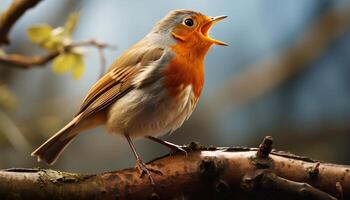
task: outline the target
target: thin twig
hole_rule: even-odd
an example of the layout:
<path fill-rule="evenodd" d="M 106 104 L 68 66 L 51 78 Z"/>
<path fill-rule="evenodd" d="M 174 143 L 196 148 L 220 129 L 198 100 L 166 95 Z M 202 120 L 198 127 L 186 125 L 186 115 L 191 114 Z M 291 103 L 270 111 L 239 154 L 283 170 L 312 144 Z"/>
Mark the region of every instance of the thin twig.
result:
<path fill-rule="evenodd" d="M 50 52 L 45 55 L 39 56 L 29 56 L 18 54 L 0 54 L 0 63 L 4 63 L 4 64 L 25 69 L 29 69 L 33 67 L 37 67 L 42 66 L 52 60 L 56 57 L 63 52 L 55 51 L 54 52 Z M 69 44 L 66 45 L 63 49 L 64 52 L 68 52 L 72 51 L 75 47 L 86 46 L 90 46 L 95 47 L 98 49 L 103 49 L 107 48 L 111 49 L 115 48 L 114 46 L 94 40 L 86 40 L 88 41 L 83 41 L 73 42 Z"/>
<path fill-rule="evenodd" d="M 107 44 L 108 43 L 99 42 L 96 40 L 92 39 L 92 40 L 77 42 L 72 43 L 70 46 L 74 47 L 75 46 L 93 46 L 97 48 L 99 54 L 100 60 L 100 72 L 99 77 L 102 77 L 105 72 L 106 66 L 106 60 L 104 52 L 104 49 L 110 49 L 114 50 L 117 48 L 113 45 Z"/>
<path fill-rule="evenodd" d="M 29 9 L 36 5 L 42 0 L 14 0 L 7 10 L 0 16 L 0 46 L 3 44 L 9 44 L 9 40 L 8 35 L 12 27 L 19 18 Z M 33 68 L 31 67 L 36 66 L 40 66 L 45 64 L 53 59 L 61 53 L 58 51 L 54 52 L 49 52 L 48 54 L 40 56 L 29 56 L 18 54 L 0 54 L 0 62 L 8 65 L 15 66 L 25 69 Z M 74 47 L 81 46 L 93 46 L 97 48 L 99 53 L 100 59 L 100 75 L 101 77 L 105 70 L 105 58 L 103 49 L 108 48 L 115 48 L 108 44 L 99 42 L 95 40 L 88 40 L 86 41 L 74 42 L 65 46 L 64 50 L 68 51 Z"/>
<path fill-rule="evenodd" d="M 67 45 L 67 48 L 81 46 L 93 46 L 100 49 L 106 49 L 104 48 L 113 49 L 117 48 L 113 45 L 108 44 L 103 42 L 100 42 L 94 39 L 90 39 L 90 40 L 81 41 L 73 42 Z"/>
<path fill-rule="evenodd" d="M 0 63 L 6 64 L 4 66 L 8 65 L 24 69 L 28 69 L 37 66 L 42 66 L 48 62 L 52 60 L 60 54 L 59 52 L 50 52 L 45 55 L 39 56 L 29 56 L 18 54 L 0 54 Z"/>

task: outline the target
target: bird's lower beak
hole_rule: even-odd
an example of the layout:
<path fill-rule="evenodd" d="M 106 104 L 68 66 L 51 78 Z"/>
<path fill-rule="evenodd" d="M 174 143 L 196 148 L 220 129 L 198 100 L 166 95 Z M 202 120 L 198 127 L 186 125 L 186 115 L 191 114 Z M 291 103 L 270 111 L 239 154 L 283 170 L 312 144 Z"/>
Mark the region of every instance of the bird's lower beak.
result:
<path fill-rule="evenodd" d="M 224 42 L 214 39 L 210 37 L 209 37 L 208 33 L 212 26 L 216 23 L 228 17 L 226 16 L 222 15 L 224 16 L 219 16 L 211 18 L 210 19 L 207 23 L 202 26 L 201 30 L 202 34 L 206 36 L 211 42 L 215 44 L 224 46 L 228 46 L 229 45 Z"/>

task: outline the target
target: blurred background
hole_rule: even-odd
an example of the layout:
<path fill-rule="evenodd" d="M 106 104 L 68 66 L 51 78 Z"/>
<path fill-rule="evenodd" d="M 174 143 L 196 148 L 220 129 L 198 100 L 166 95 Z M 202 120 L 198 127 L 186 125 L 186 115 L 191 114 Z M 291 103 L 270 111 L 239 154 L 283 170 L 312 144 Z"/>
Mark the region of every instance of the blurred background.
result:
<path fill-rule="evenodd" d="M 218 1 L 200 0 L 186 0 L 172 1 L 154 0 L 142 1 L 132 0 L 128 1 L 110 0 L 101 1 L 91 0 L 46 0 L 27 12 L 15 25 L 10 35 L 12 44 L 3 48 L 9 53 L 19 53 L 27 55 L 40 55 L 46 52 L 27 40 L 26 29 L 34 24 L 47 23 L 54 27 L 61 26 L 72 11 L 79 11 L 81 16 L 72 38 L 79 41 L 94 38 L 117 46 L 116 50 L 106 51 L 107 66 L 128 47 L 145 36 L 157 21 L 170 10 L 183 8 L 197 10 L 209 15 L 229 15 L 227 19 L 216 25 L 210 33 L 213 37 L 229 43 L 229 47 L 213 47 L 206 58 L 205 75 L 205 87 L 200 102 L 192 116 L 183 126 L 172 134 L 162 138 L 178 144 L 187 144 L 193 141 L 216 146 L 249 146 L 256 147 L 265 135 L 272 135 L 275 140 L 275 148 L 314 158 L 319 160 L 344 164 L 350 164 L 350 31 L 350 0 L 298 0 L 290 1 L 268 0 L 222 0 Z M 100 66 L 97 50 L 89 48 L 85 53 L 86 70 L 79 80 L 73 80 L 70 74 L 58 75 L 52 72 L 51 63 L 45 66 L 26 70 L 0 64 L 0 168 L 19 167 L 49 167 L 40 163 L 30 156 L 30 152 L 67 123 L 78 109 L 79 105 L 89 88 L 99 77 Z M 85 132 L 77 137 L 52 168 L 60 170 L 87 173 L 95 173 L 134 166 L 135 161 L 126 140 L 122 136 L 108 135 L 102 127 Z M 148 161 L 169 151 L 163 147 L 150 141 L 138 139 L 136 145 L 144 160 Z M 0 0 L 0 12 L 4 11 L 10 4 L 12 0 Z"/>

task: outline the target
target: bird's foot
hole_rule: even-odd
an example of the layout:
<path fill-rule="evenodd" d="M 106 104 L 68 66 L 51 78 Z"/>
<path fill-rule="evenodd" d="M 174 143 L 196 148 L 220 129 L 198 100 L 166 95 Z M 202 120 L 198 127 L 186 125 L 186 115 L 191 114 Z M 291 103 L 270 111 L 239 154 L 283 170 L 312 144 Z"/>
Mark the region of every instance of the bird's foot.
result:
<path fill-rule="evenodd" d="M 149 169 L 146 165 L 142 160 L 137 160 L 136 167 L 139 171 L 140 172 L 140 176 L 141 178 L 145 175 L 147 175 L 152 185 L 155 185 L 155 183 L 153 178 L 151 174 L 151 172 L 156 173 L 154 174 L 162 175 L 161 171 L 154 169 L 150 168 Z"/>

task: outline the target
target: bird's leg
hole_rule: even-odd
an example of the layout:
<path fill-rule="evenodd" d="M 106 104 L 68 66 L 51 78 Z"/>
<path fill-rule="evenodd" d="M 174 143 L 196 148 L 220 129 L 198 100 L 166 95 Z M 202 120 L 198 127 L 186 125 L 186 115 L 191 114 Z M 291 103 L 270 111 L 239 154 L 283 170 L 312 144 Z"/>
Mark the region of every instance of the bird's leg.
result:
<path fill-rule="evenodd" d="M 158 143 L 163 145 L 170 149 L 171 149 L 171 153 L 174 153 L 178 151 L 184 152 L 187 157 L 187 152 L 182 146 L 174 144 L 164 140 L 151 136 L 147 136 L 147 138 Z"/>
<path fill-rule="evenodd" d="M 161 172 L 157 170 L 152 169 L 148 169 L 146 166 L 146 165 L 141 159 L 137 152 L 133 143 L 129 135 L 125 134 L 125 136 L 131 148 L 136 160 L 136 164 L 138 169 L 140 172 L 140 177 L 141 177 L 146 174 L 148 177 L 152 185 L 155 185 L 154 181 L 150 173 L 150 171 L 154 172 L 158 174 L 161 174 Z"/>

